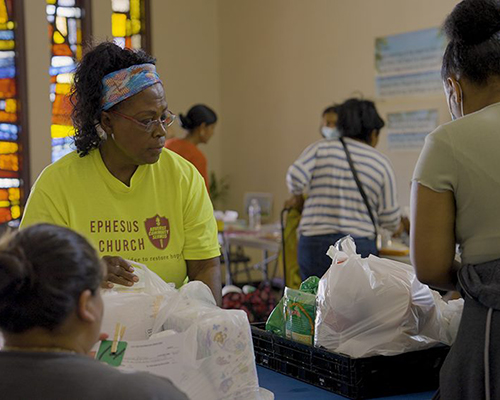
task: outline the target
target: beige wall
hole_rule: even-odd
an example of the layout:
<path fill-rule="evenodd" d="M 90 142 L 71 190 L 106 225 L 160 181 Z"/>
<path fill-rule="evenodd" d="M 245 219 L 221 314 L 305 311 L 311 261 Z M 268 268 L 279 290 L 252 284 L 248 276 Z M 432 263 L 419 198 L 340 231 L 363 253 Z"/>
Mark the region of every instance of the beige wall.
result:
<path fill-rule="evenodd" d="M 158 59 L 158 69 L 165 82 L 169 106 L 175 113 L 184 112 L 194 103 L 203 102 L 213 107 L 221 117 L 215 136 L 210 143 L 201 149 L 208 155 L 209 169 L 230 177 L 231 191 L 226 206 L 242 211 L 244 193 L 250 191 L 272 192 L 275 197 L 275 219 L 283 202 L 288 195 L 284 181 L 287 168 L 306 146 L 320 137 L 318 131 L 321 110 L 330 103 L 342 101 L 359 90 L 368 98 L 374 98 L 374 39 L 380 36 L 439 26 L 457 0 L 298 0 L 152 0 L 152 33 L 153 53 Z M 32 180 L 50 161 L 50 104 L 48 98 L 48 76 L 49 50 L 46 38 L 45 1 L 28 0 L 26 10 L 28 57 L 28 77 Z M 408 182 L 418 153 L 398 154 L 388 152 L 383 135 L 379 149 L 389 155 L 396 166 L 401 204 L 408 204 Z M 383 117 L 389 111 L 435 107 L 439 109 L 442 122 L 449 119 L 444 98 L 439 96 L 408 101 L 378 101 L 377 105 Z M 110 0 L 93 1 L 93 37 L 98 41 L 110 36 Z M 174 127 L 172 134 L 182 134 L 180 127 Z"/>
<path fill-rule="evenodd" d="M 169 104 L 173 112 L 185 112 L 191 104 L 205 102 L 216 110 L 220 111 L 220 76 L 218 46 L 219 39 L 217 21 L 217 0 L 152 0 L 152 33 L 153 53 L 156 58 L 159 72 L 166 84 L 166 91 Z M 26 12 L 28 67 L 28 98 L 30 133 L 31 178 L 33 182 L 45 166 L 51 162 L 50 130 L 50 112 L 48 67 L 50 63 L 44 0 L 26 0 Z M 111 38 L 111 0 L 92 1 L 93 42 L 97 42 Z M 217 134 L 204 150 L 209 158 L 209 169 L 219 172 L 221 167 L 220 145 L 221 135 Z M 174 128 L 174 132 L 180 133 L 180 128 Z"/>
<path fill-rule="evenodd" d="M 30 168 L 31 182 L 32 184 L 42 169 L 51 162 L 51 142 L 50 137 L 51 107 L 49 97 L 49 80 L 48 71 L 50 60 L 50 49 L 47 34 L 48 27 L 45 15 L 45 1 L 30 0 L 25 2 L 25 24 L 27 71 L 28 112 L 29 124 Z"/>
<path fill-rule="evenodd" d="M 258 0 L 246 1 L 220 0 L 220 31 L 222 90 L 222 115 L 224 122 L 222 149 L 222 170 L 230 175 L 232 190 L 228 205 L 241 211 L 244 191 L 272 192 L 275 196 L 275 219 L 287 195 L 285 176 L 287 168 L 307 145 L 320 138 L 318 131 L 321 110 L 327 105 L 344 100 L 356 91 L 361 91 L 365 97 L 373 98 L 375 94 L 374 77 L 374 39 L 380 36 L 439 26 L 455 4 L 456 0 L 271 0 Z M 397 165 L 400 197 L 402 205 L 408 204 L 408 182 L 418 154 L 396 155 L 387 153 Z M 443 121 L 449 119 L 443 95 L 407 103 L 379 102 L 378 106 L 383 116 L 386 110 L 426 107 L 438 107 Z M 385 145 L 383 136 L 379 148 L 385 152 Z M 400 157 L 407 161 L 401 167 Z"/>
<path fill-rule="evenodd" d="M 220 94 L 221 90 L 218 21 L 218 0 L 152 0 L 152 33 L 153 53 L 157 60 L 157 68 L 165 83 L 166 94 L 170 110 L 177 114 L 187 112 L 189 107 L 197 103 L 205 103 L 220 114 L 221 104 Z M 221 168 L 221 131 L 224 127 L 222 122 L 217 125 L 216 133 L 208 145 L 201 145 L 201 150 L 207 155 L 209 172 L 213 170 L 219 175 Z M 183 132 L 176 123 L 171 129 L 171 133 L 180 136 Z"/>

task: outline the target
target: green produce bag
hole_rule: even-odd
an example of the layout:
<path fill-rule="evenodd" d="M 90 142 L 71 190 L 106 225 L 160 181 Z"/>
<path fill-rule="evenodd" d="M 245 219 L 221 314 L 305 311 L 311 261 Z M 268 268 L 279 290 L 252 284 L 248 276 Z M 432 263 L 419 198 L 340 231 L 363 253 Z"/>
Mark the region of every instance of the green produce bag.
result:
<path fill-rule="evenodd" d="M 299 290 L 303 292 L 312 294 L 316 295 L 317 294 L 318 286 L 319 286 L 320 278 L 319 278 L 315 276 L 311 276 L 301 283 Z"/>
<path fill-rule="evenodd" d="M 265 329 L 279 336 L 289 338 L 293 340 L 312 345 L 314 334 L 315 306 L 315 300 L 320 278 L 313 276 L 306 279 L 300 286 L 299 290 L 295 290 L 290 288 L 285 288 L 285 295 L 280 301 L 270 315 L 266 323 Z M 310 317 L 312 320 L 312 329 L 311 324 Z"/>
<path fill-rule="evenodd" d="M 269 316 L 265 327 L 266 331 L 269 331 L 281 337 L 285 337 L 285 322 L 283 313 L 284 309 L 284 298 L 282 298 L 274 309 Z"/>
<path fill-rule="evenodd" d="M 289 339 L 309 345 L 313 345 L 316 307 L 316 295 L 292 289 L 285 288 L 284 302 L 285 324 L 285 336 Z"/>

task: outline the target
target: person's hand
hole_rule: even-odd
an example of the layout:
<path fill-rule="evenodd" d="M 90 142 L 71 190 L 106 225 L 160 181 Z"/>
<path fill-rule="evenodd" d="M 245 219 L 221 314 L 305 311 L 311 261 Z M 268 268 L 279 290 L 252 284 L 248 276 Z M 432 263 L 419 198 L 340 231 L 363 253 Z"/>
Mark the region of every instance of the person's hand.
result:
<path fill-rule="evenodd" d="M 109 335 L 106 333 L 100 333 L 99 337 L 99 341 L 103 341 L 108 339 Z"/>
<path fill-rule="evenodd" d="M 140 279 L 134 274 L 133 275 L 134 268 L 122 258 L 117 256 L 103 256 L 102 258 L 107 268 L 107 274 L 103 283 L 102 287 L 107 288 L 112 288 L 116 284 L 120 284 L 126 286 L 131 286 L 135 283 Z"/>
<path fill-rule="evenodd" d="M 396 232 L 394 232 L 393 237 L 400 237 L 405 231 L 408 235 L 409 234 L 410 224 L 409 219 L 406 217 L 401 217 L 400 225 L 399 226 Z"/>
<path fill-rule="evenodd" d="M 285 209 L 295 209 L 299 211 L 302 211 L 304 204 L 304 200 L 305 202 L 303 195 L 293 195 L 292 197 L 285 201 L 284 206 Z"/>

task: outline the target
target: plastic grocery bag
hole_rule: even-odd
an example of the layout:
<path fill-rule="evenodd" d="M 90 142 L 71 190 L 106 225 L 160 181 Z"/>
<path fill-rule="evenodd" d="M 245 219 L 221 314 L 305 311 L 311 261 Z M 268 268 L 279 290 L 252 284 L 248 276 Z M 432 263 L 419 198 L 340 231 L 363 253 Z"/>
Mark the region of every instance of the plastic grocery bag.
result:
<path fill-rule="evenodd" d="M 451 346 L 456 338 L 464 306 L 464 299 L 458 299 L 445 302 L 437 291 L 432 290 L 436 305 L 439 308 L 441 316 L 441 335 L 440 340 L 441 342 Z"/>
<path fill-rule="evenodd" d="M 316 309 L 316 295 L 288 288 L 285 288 L 283 307 L 284 305 L 285 329 L 285 334 L 287 338 L 302 343 L 309 345 L 313 345 L 315 321 Z"/>
<path fill-rule="evenodd" d="M 281 337 L 285 337 L 285 329 L 284 306 L 284 297 L 282 297 L 274 309 L 269 316 L 265 326 L 265 330 L 277 335 Z"/>
<path fill-rule="evenodd" d="M 148 269 L 145 265 L 130 261 L 127 261 L 134 266 L 135 274 L 139 277 L 139 281 L 131 287 L 127 287 L 122 285 L 116 285 L 111 289 L 103 290 L 104 314 L 102 326 L 101 330 L 112 337 L 117 323 L 126 326 L 126 336 L 127 340 L 142 340 L 147 339 L 151 336 L 156 318 L 162 307 L 169 299 L 174 297 L 178 294 L 173 284 L 169 284 L 165 282 L 157 275 Z"/>
<path fill-rule="evenodd" d="M 315 297 L 320 279 L 315 276 L 311 276 L 300 284 L 299 291 L 305 294 L 310 294 L 314 296 L 301 296 L 298 291 L 287 287 L 284 295 L 270 315 L 265 325 L 265 329 L 279 336 L 288 338 L 308 344 L 312 344 L 312 339 L 314 335 L 315 305 Z M 291 308 L 293 303 L 291 296 L 298 301 L 305 300 L 304 307 L 309 309 L 309 314 L 312 319 L 312 329 L 307 327 L 311 324 L 303 312 L 301 316 L 307 319 L 303 321 L 297 316 L 295 311 L 290 309 L 286 319 L 285 316 L 285 300 L 287 300 L 286 305 Z M 299 326 L 304 321 L 305 327 Z M 298 308 L 298 312 L 300 315 L 300 308 Z M 304 334 L 306 337 L 299 336 Z M 314 309 L 310 308 L 314 305 Z"/>
<path fill-rule="evenodd" d="M 299 290 L 303 292 L 312 294 L 316 295 L 317 293 L 318 288 L 320 280 L 321 279 L 316 276 L 310 276 L 300 284 Z"/>
<path fill-rule="evenodd" d="M 315 345 L 354 357 L 364 357 L 376 355 L 395 355 L 405 352 L 427 348 L 437 344 L 442 336 L 440 310 L 436 305 L 431 289 L 417 280 L 412 266 L 371 255 L 366 259 L 357 254 L 354 242 L 351 237 L 346 237 L 337 242 L 336 246 L 331 246 L 327 253 L 332 259 L 332 265 L 320 282 L 317 295 L 317 312 L 315 326 Z"/>
<path fill-rule="evenodd" d="M 180 289 L 177 297 L 171 300 L 167 307 L 163 307 L 158 315 L 153 329 L 154 333 L 170 330 L 180 333 L 187 334 L 190 338 L 187 344 L 193 351 L 196 374 L 201 374 L 208 380 L 217 400 L 242 399 L 260 399 L 259 389 L 250 326 L 246 313 L 240 310 L 226 310 L 218 308 L 210 290 L 203 282 L 195 281 L 185 285 Z M 185 388 L 181 387 L 188 394 L 191 379 Z M 203 400 L 208 399 L 206 392 Z"/>
<path fill-rule="evenodd" d="M 118 322 L 126 326 L 125 341 L 132 345 L 134 341 L 153 340 L 158 337 L 176 335 L 182 343 L 182 357 L 176 360 L 176 371 L 171 375 L 162 375 L 170 379 L 193 400 L 262 400 L 269 397 L 269 392 L 265 396 L 259 388 L 250 327 L 246 313 L 239 310 L 223 310 L 216 306 L 215 300 L 208 286 L 198 281 L 189 282 L 179 290 L 168 284 L 143 265 L 133 263 L 142 285 L 130 288 L 117 285 L 103 294 L 105 309 L 102 331 L 112 334 Z M 141 363 L 141 369 L 156 367 L 145 359 Z M 203 393 L 196 392 L 203 385 Z"/>

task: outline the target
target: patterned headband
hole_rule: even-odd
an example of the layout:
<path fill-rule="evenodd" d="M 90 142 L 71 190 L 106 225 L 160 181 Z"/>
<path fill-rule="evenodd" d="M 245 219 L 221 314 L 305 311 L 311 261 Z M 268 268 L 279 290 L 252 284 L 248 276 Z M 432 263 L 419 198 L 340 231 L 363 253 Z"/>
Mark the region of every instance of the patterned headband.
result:
<path fill-rule="evenodd" d="M 104 112 L 118 103 L 132 96 L 157 83 L 162 83 L 156 71 L 155 65 L 146 62 L 146 64 L 134 65 L 128 68 L 122 69 L 108 74 L 102 79 L 103 87 L 103 92 L 101 108 Z"/>

